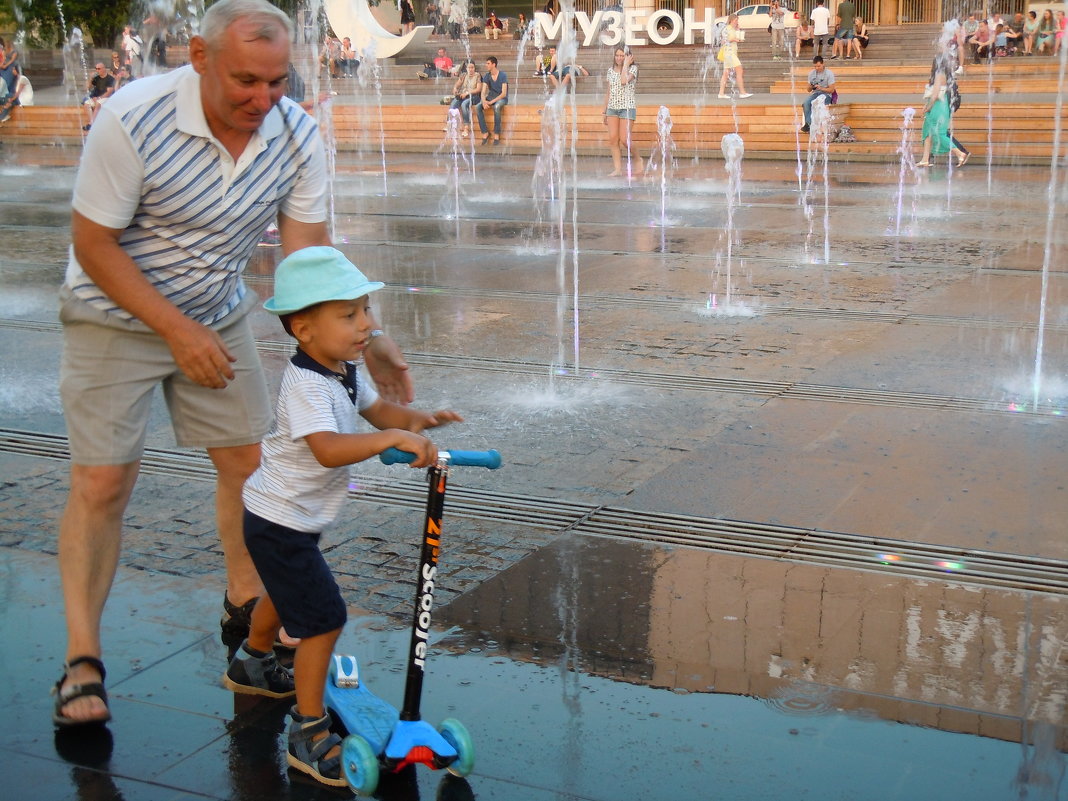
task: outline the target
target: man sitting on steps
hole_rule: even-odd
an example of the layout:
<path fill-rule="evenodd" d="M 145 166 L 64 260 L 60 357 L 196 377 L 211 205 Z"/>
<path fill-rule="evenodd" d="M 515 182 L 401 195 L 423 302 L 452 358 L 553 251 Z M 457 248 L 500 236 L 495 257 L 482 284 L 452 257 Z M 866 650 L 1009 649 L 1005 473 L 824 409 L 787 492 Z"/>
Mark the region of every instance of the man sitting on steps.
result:
<path fill-rule="evenodd" d="M 447 51 L 445 47 L 438 47 L 437 56 L 433 59 L 433 63 L 428 63 L 424 64 L 424 71 L 418 73 L 418 77 L 423 80 L 431 78 L 442 77 L 447 77 L 455 75 L 457 71 L 450 56 L 448 56 Z"/>
<path fill-rule="evenodd" d="M 808 81 L 809 95 L 803 103 L 804 117 L 804 124 L 801 129 L 801 133 L 809 133 L 810 129 L 813 102 L 818 98 L 822 97 L 827 105 L 834 104 L 838 98 L 834 88 L 835 80 L 833 72 L 825 67 L 823 56 L 818 55 L 813 58 L 814 69 L 809 72 Z"/>

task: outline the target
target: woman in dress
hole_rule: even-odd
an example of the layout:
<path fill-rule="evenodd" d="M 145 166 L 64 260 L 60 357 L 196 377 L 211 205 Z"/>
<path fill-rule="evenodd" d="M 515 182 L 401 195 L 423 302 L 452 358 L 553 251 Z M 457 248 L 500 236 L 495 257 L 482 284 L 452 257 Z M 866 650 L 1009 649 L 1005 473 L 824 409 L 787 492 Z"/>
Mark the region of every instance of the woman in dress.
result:
<path fill-rule="evenodd" d="M 930 85 L 930 94 L 926 101 L 922 128 L 923 154 L 916 167 L 929 167 L 932 154 L 952 153 L 957 159 L 957 167 L 963 166 L 968 159 L 969 153 L 955 142 L 950 135 L 951 112 L 949 82 L 953 78 L 948 59 L 941 56 L 932 66 L 932 79 Z"/>
<path fill-rule="evenodd" d="M 1032 10 L 1028 12 L 1028 17 L 1024 24 L 1023 29 L 1024 55 L 1032 55 L 1040 24 L 1036 11 Z"/>
<path fill-rule="evenodd" d="M 721 76 L 719 95 L 719 99 L 731 99 L 726 92 L 726 86 L 729 73 L 733 71 L 739 92 L 739 98 L 747 98 L 753 95 L 745 91 L 743 75 L 744 71 L 737 54 L 737 43 L 744 40 L 744 34 L 739 27 L 738 14 L 731 14 L 728 19 L 727 24 L 723 32 L 723 56 L 721 60 L 723 64 L 723 72 Z"/>
<path fill-rule="evenodd" d="M 1051 9 L 1047 8 L 1043 12 L 1038 29 L 1036 42 L 1038 55 L 1045 51 L 1052 53 L 1054 48 L 1056 27 L 1053 14 Z"/>
<path fill-rule="evenodd" d="M 643 169 L 640 158 L 636 160 L 636 167 L 631 171 L 630 166 L 634 158 L 631 140 L 632 125 L 636 117 L 636 85 L 638 69 L 628 48 L 617 47 L 614 52 L 613 63 L 607 73 L 607 85 L 603 117 L 604 123 L 608 131 L 608 144 L 612 158 L 614 168 L 610 176 L 623 176 L 622 151 L 626 150 L 628 158 L 628 172 L 634 175 L 642 174 Z"/>
<path fill-rule="evenodd" d="M 863 49 L 868 46 L 869 36 L 866 24 L 861 16 L 857 16 L 854 21 L 855 29 L 855 34 L 853 39 L 850 44 L 854 54 L 857 59 L 863 59 Z"/>
<path fill-rule="evenodd" d="M 400 0 L 401 23 L 402 33 L 408 33 L 414 30 L 415 26 L 415 12 L 411 0 Z"/>

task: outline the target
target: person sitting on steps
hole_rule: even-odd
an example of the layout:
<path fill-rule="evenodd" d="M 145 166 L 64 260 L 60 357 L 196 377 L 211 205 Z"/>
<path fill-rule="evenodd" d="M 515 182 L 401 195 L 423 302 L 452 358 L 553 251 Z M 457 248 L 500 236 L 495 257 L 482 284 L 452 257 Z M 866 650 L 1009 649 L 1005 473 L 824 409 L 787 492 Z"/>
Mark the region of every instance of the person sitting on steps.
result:
<path fill-rule="evenodd" d="M 456 74 L 458 70 L 455 66 L 445 47 L 439 47 L 432 63 L 424 63 L 424 70 L 418 73 L 418 77 L 423 80 L 440 77 L 450 77 Z"/>
<path fill-rule="evenodd" d="M 808 78 L 808 87 L 810 94 L 803 103 L 804 117 L 804 124 L 801 129 L 801 133 L 810 133 L 812 105 L 818 98 L 823 98 L 823 102 L 829 105 L 835 103 L 837 99 L 837 94 L 835 90 L 835 78 L 833 72 L 825 67 L 823 56 L 818 55 L 813 58 L 814 67 L 810 72 Z"/>

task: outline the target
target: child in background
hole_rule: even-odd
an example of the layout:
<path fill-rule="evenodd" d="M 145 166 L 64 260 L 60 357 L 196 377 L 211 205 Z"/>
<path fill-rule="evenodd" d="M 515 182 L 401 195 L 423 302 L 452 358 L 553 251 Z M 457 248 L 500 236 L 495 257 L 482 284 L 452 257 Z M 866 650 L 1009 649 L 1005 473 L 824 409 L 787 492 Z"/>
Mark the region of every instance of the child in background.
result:
<path fill-rule="evenodd" d="M 358 374 L 355 362 L 378 331 L 371 330 L 367 295 L 385 285 L 370 281 L 336 248 L 317 246 L 296 251 L 281 261 L 275 275 L 275 294 L 263 307 L 280 317 L 285 330 L 298 341 L 297 351 L 283 373 L 277 401 L 275 426 L 263 442 L 260 468 L 247 480 L 243 494 L 245 543 L 266 590 L 253 609 L 249 636 L 235 654 L 222 683 L 234 692 L 280 698 L 297 695 L 288 732 L 287 764 L 326 785 L 345 787 L 340 761 L 340 738 L 329 732 L 330 720 L 322 701 L 332 651 L 347 616 L 344 600 L 318 545 L 321 532 L 336 518 L 348 493 L 349 465 L 372 458 L 392 446 L 415 454 L 414 468 L 435 464 L 438 450 L 420 431 L 463 419 L 453 411 L 424 412 L 386 401 Z M 278 663 L 271 648 L 282 624 L 291 636 L 299 638 L 292 674 Z M 379 430 L 372 433 L 356 433 L 357 412 Z"/>
<path fill-rule="evenodd" d="M 998 24 L 995 30 L 995 56 L 1002 57 L 1009 55 L 1008 48 L 1008 32 L 1005 24 Z"/>

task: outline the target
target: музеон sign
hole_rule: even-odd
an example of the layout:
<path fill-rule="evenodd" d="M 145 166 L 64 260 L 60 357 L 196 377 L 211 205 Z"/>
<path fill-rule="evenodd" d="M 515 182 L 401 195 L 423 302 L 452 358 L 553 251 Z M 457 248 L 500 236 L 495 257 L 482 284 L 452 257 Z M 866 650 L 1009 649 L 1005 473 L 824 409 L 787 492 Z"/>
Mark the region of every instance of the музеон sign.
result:
<path fill-rule="evenodd" d="M 595 44 L 637 46 L 649 44 L 666 45 L 677 41 L 681 33 L 684 44 L 693 44 L 696 32 L 702 34 L 705 44 L 714 42 L 714 9 L 704 9 L 704 20 L 695 20 L 694 8 L 686 8 L 683 16 L 669 9 L 661 9 L 648 13 L 643 10 L 597 10 L 592 17 L 582 11 L 562 12 L 555 16 L 542 12 L 534 13 L 535 32 L 550 41 L 560 39 L 566 26 L 577 26 L 581 33 L 581 46 L 589 46 Z"/>

